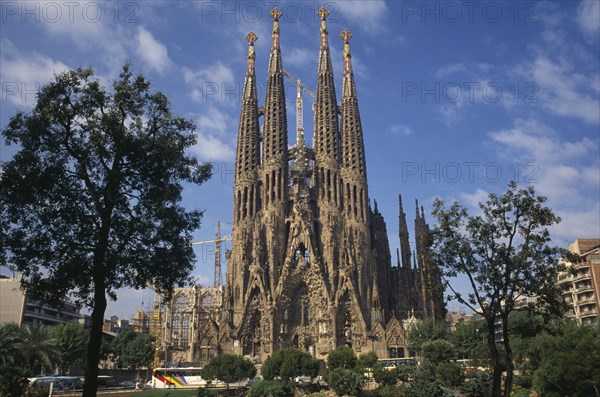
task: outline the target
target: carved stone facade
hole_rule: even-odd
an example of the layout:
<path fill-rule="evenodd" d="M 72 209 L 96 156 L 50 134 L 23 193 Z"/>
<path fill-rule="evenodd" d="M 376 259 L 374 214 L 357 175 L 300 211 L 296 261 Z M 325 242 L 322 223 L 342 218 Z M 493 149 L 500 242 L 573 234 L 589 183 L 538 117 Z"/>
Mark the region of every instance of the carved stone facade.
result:
<path fill-rule="evenodd" d="M 243 92 L 236 155 L 232 249 L 228 254 L 228 267 L 220 327 L 230 330 L 231 348 L 222 345 L 219 349 L 264 359 L 276 349 L 293 346 L 310 351 L 316 358 L 323 358 L 338 345 L 347 344 L 358 353 L 374 351 L 381 357 L 408 355 L 405 332 L 401 320 L 410 317 L 411 310 L 420 318 L 443 318 L 444 306 L 439 277 L 427 254 L 428 228 L 422 213 L 416 213 L 416 264 L 412 268 L 405 214 L 400 210 L 402 261 L 392 267 L 385 223 L 375 204 L 374 209 L 370 208 L 363 137 L 350 51 L 350 31 L 342 31 L 344 64 L 341 105 L 337 102 L 330 53 L 327 25 L 327 9 L 320 9 L 320 43 L 314 123 L 313 148 L 305 146 L 303 130 L 298 131 L 295 145 L 289 147 L 279 24 L 280 11 L 272 10 L 273 28 L 264 108 L 259 106 L 256 87 L 254 33 L 248 34 L 247 68 Z"/>

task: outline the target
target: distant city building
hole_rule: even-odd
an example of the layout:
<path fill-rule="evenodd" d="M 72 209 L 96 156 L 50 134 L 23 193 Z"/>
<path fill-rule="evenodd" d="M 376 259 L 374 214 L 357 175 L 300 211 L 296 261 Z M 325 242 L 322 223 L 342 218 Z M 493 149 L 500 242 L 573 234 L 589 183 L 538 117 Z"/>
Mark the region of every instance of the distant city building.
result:
<path fill-rule="evenodd" d="M 0 276 L 0 325 L 8 323 L 15 323 L 20 326 L 24 324 L 45 325 L 53 325 L 70 323 L 74 322 L 79 324 L 86 325 L 85 316 L 80 315 L 80 309 L 73 302 L 64 301 L 61 308 L 57 308 L 34 299 L 25 291 L 20 287 L 20 277 L 10 277 Z"/>
<path fill-rule="evenodd" d="M 562 289 L 562 295 L 572 311 L 568 314 L 575 318 L 579 324 L 590 324 L 598 320 L 600 304 L 600 239 L 595 238 L 593 239 L 577 239 L 573 244 L 569 245 L 569 250 L 579 256 L 578 260 L 571 262 L 566 262 L 567 270 L 558 274 L 558 284 Z"/>
<path fill-rule="evenodd" d="M 453 311 L 449 311 L 446 315 L 445 319 L 446 327 L 449 331 L 454 332 L 457 324 L 474 320 L 480 318 L 479 316 L 472 313 L 468 313 Z"/>
<path fill-rule="evenodd" d="M 117 316 L 113 315 L 109 319 L 105 319 L 103 326 L 103 331 L 117 334 L 122 332 L 128 329 L 132 329 L 133 327 L 129 322 L 129 320 L 121 319 Z"/>

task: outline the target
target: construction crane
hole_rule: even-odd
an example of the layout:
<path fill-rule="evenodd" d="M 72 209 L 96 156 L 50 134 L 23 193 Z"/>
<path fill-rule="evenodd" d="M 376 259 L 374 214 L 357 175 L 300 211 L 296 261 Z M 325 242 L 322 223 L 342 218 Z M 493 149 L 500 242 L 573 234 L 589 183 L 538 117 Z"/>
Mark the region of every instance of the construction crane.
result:
<path fill-rule="evenodd" d="M 300 80 L 289 72 L 283 68 L 283 74 L 291 80 L 295 82 L 297 86 L 296 109 L 296 115 L 297 137 L 297 142 L 303 141 L 304 137 L 303 132 L 304 132 L 303 121 L 303 110 L 302 91 L 304 91 L 311 97 L 316 100 L 316 96 L 314 92 L 306 86 L 302 84 Z"/>
<path fill-rule="evenodd" d="M 190 244 L 191 246 L 198 245 L 215 244 L 215 253 L 214 276 L 214 287 L 217 288 L 221 286 L 222 277 L 221 268 L 221 243 L 225 241 L 231 240 L 231 236 L 225 236 L 221 237 L 220 232 L 220 221 L 217 221 L 216 226 L 216 238 L 213 240 L 197 242 L 193 242 Z"/>

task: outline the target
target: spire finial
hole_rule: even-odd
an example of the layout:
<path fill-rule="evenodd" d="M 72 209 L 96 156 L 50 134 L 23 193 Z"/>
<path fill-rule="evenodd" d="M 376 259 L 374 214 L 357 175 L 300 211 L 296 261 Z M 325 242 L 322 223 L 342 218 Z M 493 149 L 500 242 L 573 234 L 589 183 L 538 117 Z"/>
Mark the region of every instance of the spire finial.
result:
<path fill-rule="evenodd" d="M 352 37 L 352 33 L 347 29 L 345 29 L 341 32 L 340 36 L 343 40 L 345 44 L 349 43 L 350 38 Z"/>
<path fill-rule="evenodd" d="M 249 32 L 246 37 L 247 40 L 249 44 L 248 50 L 247 63 L 247 75 L 254 75 L 254 66 L 255 58 L 254 43 L 258 38 L 258 36 L 253 32 Z"/>
<path fill-rule="evenodd" d="M 321 37 L 321 48 L 327 48 L 328 46 L 328 42 L 327 38 L 328 36 L 326 19 L 329 14 L 329 11 L 325 8 L 323 7 L 318 11 L 318 15 L 321 19 L 321 25 L 320 29 Z"/>
<path fill-rule="evenodd" d="M 325 7 L 321 7 L 318 12 L 318 16 L 320 17 L 322 21 L 325 21 L 328 15 L 329 15 L 329 11 Z"/>
<path fill-rule="evenodd" d="M 273 19 L 272 43 L 273 48 L 278 48 L 279 46 L 279 33 L 280 33 L 278 20 L 282 16 L 282 12 L 278 9 L 274 7 L 270 14 Z"/>
<path fill-rule="evenodd" d="M 281 16 L 282 16 L 282 12 L 277 8 L 273 8 L 273 9 L 270 13 L 270 14 L 274 21 L 278 21 Z"/>
<path fill-rule="evenodd" d="M 254 43 L 258 38 L 258 36 L 253 32 L 249 32 L 246 37 L 246 38 L 250 45 L 253 45 Z"/>

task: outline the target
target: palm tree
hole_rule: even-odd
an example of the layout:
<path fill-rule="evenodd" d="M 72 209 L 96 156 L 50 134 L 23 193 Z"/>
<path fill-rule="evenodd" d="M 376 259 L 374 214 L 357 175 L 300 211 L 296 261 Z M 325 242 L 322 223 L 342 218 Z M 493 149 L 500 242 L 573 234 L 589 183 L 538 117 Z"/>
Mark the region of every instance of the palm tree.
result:
<path fill-rule="evenodd" d="M 15 324 L 10 323 L 0 326 L 0 367 L 21 363 L 23 360 L 22 351 L 23 343 L 20 328 Z"/>
<path fill-rule="evenodd" d="M 32 374 L 39 370 L 43 372 L 45 367 L 53 368 L 60 360 L 60 352 L 55 340 L 51 335 L 48 327 L 44 326 L 30 325 L 26 325 L 22 328 L 23 336 L 23 347 L 22 351 L 26 362 L 26 367 Z"/>

